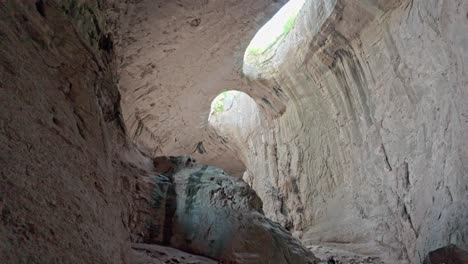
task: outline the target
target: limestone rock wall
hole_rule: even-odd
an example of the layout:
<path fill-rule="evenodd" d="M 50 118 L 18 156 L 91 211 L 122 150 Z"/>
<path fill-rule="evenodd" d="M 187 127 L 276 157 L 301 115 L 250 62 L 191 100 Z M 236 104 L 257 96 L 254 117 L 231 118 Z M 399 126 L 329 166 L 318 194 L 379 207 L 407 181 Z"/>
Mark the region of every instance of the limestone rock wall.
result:
<path fill-rule="evenodd" d="M 182 257 L 207 260 L 170 249 L 164 249 L 165 255 L 158 255 L 162 248 L 140 242 L 169 244 L 230 262 L 249 263 L 267 263 L 274 261 L 281 263 L 312 263 L 317 259 L 285 230 L 262 214 L 261 201 L 248 185 L 238 178 L 233 178 L 212 167 L 197 167 L 176 177 L 180 182 L 161 175 L 160 166 L 132 144 L 127 138 L 120 107 L 120 95 L 116 85 L 114 41 L 120 41 L 118 21 L 126 9 L 125 1 L 52 1 L 32 1 L 4 1 L 0 3 L 0 165 L 0 260 L 4 263 L 135 263 L 150 261 L 156 263 L 176 260 L 183 264 Z M 194 243 L 187 242 L 191 235 L 195 235 Z"/>
<path fill-rule="evenodd" d="M 0 2 L 0 213 L 0 258 L 2 263 L 128 263 L 130 252 L 127 203 L 131 198 L 128 188 L 131 175 L 137 175 L 119 155 L 130 145 L 126 141 L 112 61 L 113 52 L 110 40 L 104 36 L 113 29 L 106 21 L 107 1 L 7 1 Z"/>
<path fill-rule="evenodd" d="M 145 192 L 157 186 L 161 197 L 170 197 L 176 190 L 162 177 L 155 177 L 150 160 L 125 139 L 125 124 L 133 139 L 152 154 L 194 154 L 202 160 L 240 174 L 247 167 L 244 178 L 263 200 L 263 212 L 309 244 L 324 244 L 365 254 L 378 255 L 390 263 L 421 263 L 427 253 L 450 244 L 460 245 L 468 243 L 468 185 L 468 89 L 467 69 L 468 53 L 468 4 L 462 0 L 308 0 L 298 18 L 296 24 L 269 63 L 245 68 L 246 80 L 241 78 L 242 53 L 255 32 L 281 5 L 265 1 L 233 1 L 226 5 L 218 1 L 135 1 L 123 20 L 119 17 L 127 11 L 126 1 L 3 1 L 0 5 L 0 152 L 0 236 L 0 257 L 8 263 L 35 261 L 54 262 L 124 263 L 129 261 L 130 242 L 170 241 L 172 229 L 148 230 L 148 223 L 167 227 L 166 215 L 176 213 L 171 206 L 156 210 Z M 241 129 L 213 130 L 206 123 L 211 99 L 224 89 L 240 89 L 254 98 L 246 103 Z M 120 88 L 124 95 L 124 126 L 119 107 L 119 94 L 115 86 L 114 45 L 119 49 Z M 261 225 L 274 225 L 263 218 Z"/>
<path fill-rule="evenodd" d="M 365 0 L 308 0 L 296 20 L 296 24 L 268 64 L 245 65 L 241 74 L 243 51 L 255 32 L 280 6 L 266 1 L 233 1 L 226 4 L 220 2 L 186 1 L 164 3 L 160 1 L 139 1 L 129 13 L 125 35 L 117 45 L 122 48 L 120 88 L 124 95 L 125 122 L 134 140 L 156 155 L 171 155 L 192 154 L 205 163 L 218 166 L 238 176 L 247 167 L 244 178 L 257 192 L 262 199 L 264 212 L 310 244 L 327 244 L 362 253 L 382 255 L 388 261 L 420 263 L 427 253 L 450 243 L 462 244 L 467 242 L 467 103 L 467 2 L 462 0 Z M 224 89 L 236 89 L 247 93 L 253 100 L 244 100 L 239 125 L 228 129 L 207 125 L 209 102 Z M 239 120 L 227 113 L 229 120 Z"/>
<path fill-rule="evenodd" d="M 263 128 L 243 144 L 248 159 L 246 178 L 263 200 L 265 213 L 292 230 L 306 242 L 328 244 L 368 254 L 379 254 L 392 263 L 421 263 L 428 252 L 448 244 L 466 244 L 468 237 L 468 145 L 468 88 L 467 69 L 468 63 L 468 4 L 464 1 L 318 1 L 307 1 L 289 36 L 276 52 L 273 60 L 245 73 L 252 82 L 252 87 L 270 88 L 272 98 L 279 87 L 285 95 L 286 113 L 271 122 L 258 122 Z"/>
<path fill-rule="evenodd" d="M 120 95 L 116 85 L 114 42 L 119 23 L 119 18 L 127 9 L 126 1 L 3 1 L 0 5 L 0 228 L 0 263 L 138 263 L 149 259 L 155 263 L 175 259 L 184 264 L 194 259 L 205 260 L 170 248 L 161 249 L 156 246 L 135 244 L 132 251 L 131 242 L 140 242 L 145 235 L 148 220 L 163 221 L 166 213 L 163 207 L 151 212 L 152 201 L 141 195 L 142 191 L 154 186 L 153 162 L 128 140 L 120 108 Z M 157 201 L 163 203 L 167 189 L 162 181 L 158 190 L 163 194 Z M 145 252 L 153 252 L 155 256 L 147 256 Z M 165 252 L 164 256 L 157 254 L 158 250 Z"/>
<path fill-rule="evenodd" d="M 211 101 L 221 92 L 232 89 L 246 91 L 250 88 L 242 77 L 242 60 L 246 47 L 257 31 L 286 1 L 282 0 L 261 0 L 256 1 L 244 0 L 222 1 L 189 0 L 175 1 L 152 0 L 142 0 L 133 4 L 122 20 L 121 37 L 117 43 L 119 70 L 119 87 L 122 93 L 122 105 L 125 123 L 128 129 L 130 137 L 143 149 L 154 156 L 167 156 L 190 155 L 202 163 L 222 168 L 233 175 L 242 175 L 245 169 L 244 164 L 231 149 L 231 145 L 212 132 L 208 125 L 208 119 Z M 259 97 L 269 90 L 258 90 Z"/>

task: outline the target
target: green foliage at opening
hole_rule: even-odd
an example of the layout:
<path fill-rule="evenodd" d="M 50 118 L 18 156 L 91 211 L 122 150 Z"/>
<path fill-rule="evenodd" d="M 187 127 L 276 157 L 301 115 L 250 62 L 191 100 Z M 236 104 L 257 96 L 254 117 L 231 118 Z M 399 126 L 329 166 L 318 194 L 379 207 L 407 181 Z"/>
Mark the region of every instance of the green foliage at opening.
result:
<path fill-rule="evenodd" d="M 285 36 L 290 32 L 293 27 L 298 14 L 297 12 L 290 17 L 288 19 L 284 25 L 283 28 L 283 34 L 281 35 Z"/>
<path fill-rule="evenodd" d="M 212 104 L 211 114 L 217 114 L 223 112 L 225 108 L 224 107 L 226 96 L 227 91 L 224 92 L 222 92 L 217 98 L 216 97 Z"/>
<path fill-rule="evenodd" d="M 211 105 L 211 110 L 210 115 L 216 115 L 227 111 L 233 106 L 234 100 L 238 97 L 241 92 L 233 90 L 226 90 L 216 97 L 213 101 Z"/>
<path fill-rule="evenodd" d="M 299 12 L 296 12 L 289 17 L 283 26 L 283 29 L 281 34 L 277 36 L 275 40 L 267 46 L 265 47 L 260 48 L 256 47 L 252 47 L 248 48 L 247 53 L 247 54 L 251 56 L 255 56 L 264 55 L 269 51 L 275 46 L 283 41 L 288 34 L 292 29 L 296 20 L 298 13 Z"/>

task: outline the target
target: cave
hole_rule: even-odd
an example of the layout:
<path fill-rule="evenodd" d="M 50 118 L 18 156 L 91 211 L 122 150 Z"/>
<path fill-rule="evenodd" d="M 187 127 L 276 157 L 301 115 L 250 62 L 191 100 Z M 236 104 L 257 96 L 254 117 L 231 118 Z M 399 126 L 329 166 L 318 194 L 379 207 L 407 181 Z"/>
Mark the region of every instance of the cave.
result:
<path fill-rule="evenodd" d="M 1 0 L 0 6 L 0 263 L 111 263 L 115 264 L 188 263 L 307 264 L 318 263 L 396 263 L 417 264 L 468 263 L 468 2 L 464 0 L 112 0 Z"/>

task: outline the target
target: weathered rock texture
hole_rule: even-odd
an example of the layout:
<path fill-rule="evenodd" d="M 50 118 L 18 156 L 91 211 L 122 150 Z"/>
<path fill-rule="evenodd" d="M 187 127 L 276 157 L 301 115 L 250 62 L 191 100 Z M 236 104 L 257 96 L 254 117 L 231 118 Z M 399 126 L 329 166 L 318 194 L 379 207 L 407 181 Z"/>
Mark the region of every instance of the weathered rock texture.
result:
<path fill-rule="evenodd" d="M 142 197 L 146 197 L 147 210 L 156 212 L 152 217 L 150 212 L 145 220 L 146 229 L 141 232 L 142 236 L 140 240 L 146 243 L 159 243 L 166 244 L 185 251 L 210 257 L 225 263 L 313 263 L 317 261 L 309 250 L 305 248 L 282 227 L 263 216 L 261 200 L 247 183 L 238 178 L 227 175 L 223 170 L 209 166 L 196 164 L 191 158 L 161 158 L 156 159 L 156 171 L 164 174 L 152 176 L 153 184 L 151 188 L 140 188 Z"/>
<path fill-rule="evenodd" d="M 154 156 L 191 155 L 202 163 L 220 167 L 233 175 L 242 175 L 245 169 L 244 163 L 238 157 L 208 125 L 208 119 L 211 101 L 222 91 L 232 89 L 248 90 L 249 86 L 241 76 L 242 59 L 246 48 L 255 33 L 286 1 L 259 0 L 255 1 L 243 0 L 226 1 L 186 0 L 176 1 L 144 0 L 134 4 L 123 22 L 121 38 L 118 42 L 120 69 L 119 73 L 124 117 L 130 136 L 142 147 Z M 264 94 L 269 94 L 269 90 L 255 90 L 259 98 Z"/>
<path fill-rule="evenodd" d="M 219 166 L 236 175 L 242 175 L 263 200 L 263 212 L 308 243 L 336 247 L 366 255 L 377 255 L 389 263 L 421 263 L 430 252 L 450 244 L 460 247 L 468 242 L 468 67 L 468 2 L 461 0 L 308 0 L 299 16 L 295 26 L 268 62 L 242 66 L 243 51 L 257 29 L 279 8 L 282 1 L 158 1 L 150 0 L 134 1 L 127 12 L 126 1 L 58 0 L 16 1 L 9 0 L 0 2 L 0 259 L 6 263 L 30 262 L 85 263 L 128 263 L 132 252 L 130 242 L 161 242 L 221 259 L 258 263 L 259 254 L 269 254 L 260 261 L 274 260 L 297 263 L 305 261 L 306 251 L 283 229 L 261 215 L 258 199 L 243 182 L 224 176 L 211 167 L 195 167 L 177 171 L 160 171 L 175 178 L 155 175 L 151 160 L 126 141 L 123 119 L 135 142 L 154 155 L 193 154 L 204 163 Z M 227 112 L 210 127 L 207 122 L 210 101 L 224 89 L 237 89 L 245 92 L 234 111 Z M 124 96 L 124 120 L 121 116 L 114 63 L 114 45 L 119 56 L 120 89 Z M 262 252 L 253 239 L 263 237 L 269 252 Z M 209 245 L 214 236 L 216 245 L 230 244 L 222 250 Z M 254 248 L 255 254 L 245 254 Z"/>
<path fill-rule="evenodd" d="M 217 35 L 225 20 L 218 24 L 206 23 L 202 15 L 232 17 L 252 11 L 246 7 L 252 1 L 233 1 L 241 6 L 196 5 L 193 18 L 201 18 L 199 26 L 190 25 L 191 17 L 160 15 L 147 28 L 135 30 L 128 36 L 141 36 L 126 47 L 136 54 L 126 54 L 123 59 L 121 87 L 126 99 L 126 123 L 139 142 L 159 153 L 170 155 L 201 149 L 193 147 L 203 143 L 198 159 L 239 173 L 247 167 L 244 178 L 251 184 L 263 201 L 265 213 L 311 244 L 324 244 L 369 255 L 379 255 L 390 263 L 421 263 L 428 252 L 452 243 L 458 245 L 468 242 L 468 79 L 466 72 L 468 67 L 468 2 L 461 0 L 430 1 L 424 0 L 359 1 L 355 0 L 308 0 L 298 17 L 296 24 L 270 61 L 259 65 L 244 65 L 244 72 L 250 83 L 230 83 L 238 87 L 222 87 L 216 81 L 230 75 L 236 80 L 240 76 L 222 74 L 225 65 L 240 69 L 242 53 L 226 57 L 223 47 L 236 41 L 223 41 L 216 37 L 236 36 L 243 42 L 242 28 L 250 30 L 256 27 L 244 25 L 240 19 L 229 25 L 228 33 Z M 209 100 L 225 88 L 243 90 L 258 103 L 241 109 L 238 126 L 231 129 L 195 130 L 196 125 L 205 121 L 209 110 Z M 150 18 L 157 8 L 184 11 L 193 7 L 185 1 L 158 6 L 155 1 L 141 1 L 135 10 L 134 21 L 138 18 Z M 187 51 L 193 47 L 208 50 L 186 64 Z M 168 59 L 154 67 L 147 63 L 162 57 Z M 167 82 L 155 82 L 156 76 L 166 76 Z M 166 25 L 173 31 L 157 28 L 154 24 Z M 173 72 L 180 73 L 173 83 L 171 77 Z M 183 112 L 183 118 L 175 119 L 178 112 Z"/>
<path fill-rule="evenodd" d="M 129 263 L 129 233 L 123 218 L 127 213 L 125 202 L 131 199 L 126 185 L 127 171 L 117 154 L 124 150 L 126 143 L 113 67 L 110 62 L 113 50 L 99 44 L 101 40 L 112 26 L 105 23 L 104 6 L 98 7 L 95 1 L 1 1 L 0 6 L 0 238 L 0 258 L 2 263 Z"/>
<path fill-rule="evenodd" d="M 176 167 L 170 160 L 149 158 L 128 142 L 120 109 L 120 96 L 116 86 L 113 41 L 120 12 L 117 5 L 125 2 L 83 1 L 40 1 L 8 1 L 0 3 L 0 142 L 2 147 L 0 151 L 0 257 L 2 263 L 139 263 L 148 261 L 157 263 L 201 261 L 208 264 L 215 261 L 152 245 L 133 244 L 133 251 L 130 242 L 143 242 L 168 244 L 231 263 L 314 263 L 315 257 L 278 224 L 266 219 L 261 210 L 261 200 L 243 180 L 225 175 L 223 171 L 212 167 L 193 165 L 191 159 L 176 162 Z"/>
<path fill-rule="evenodd" d="M 468 5 L 467 1 L 308 1 L 289 37 L 278 50 L 273 62 L 246 69 L 247 76 L 261 86 L 278 87 L 287 98 L 287 109 L 284 115 L 262 129 L 256 141 L 244 145 L 248 152 L 247 165 L 252 185 L 263 200 L 266 214 L 294 230 L 308 243 L 325 243 L 367 254 L 379 254 L 392 263 L 420 263 L 428 252 L 448 244 L 462 244 L 468 241 L 468 122 L 467 118 L 468 82 L 466 72 L 468 59 L 467 17 Z M 260 162 L 268 166 L 257 166 Z"/>
<path fill-rule="evenodd" d="M 214 264 L 218 262 L 208 258 L 190 254 L 184 252 L 173 248 L 156 245 L 142 244 L 132 244 L 132 263 L 135 264 L 203 264 Z"/>

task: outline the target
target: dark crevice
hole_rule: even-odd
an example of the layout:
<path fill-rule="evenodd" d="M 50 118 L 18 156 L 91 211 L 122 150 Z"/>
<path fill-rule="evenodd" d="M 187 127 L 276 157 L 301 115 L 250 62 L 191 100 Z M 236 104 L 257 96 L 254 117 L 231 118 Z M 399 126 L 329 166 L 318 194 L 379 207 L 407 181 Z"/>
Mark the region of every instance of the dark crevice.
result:
<path fill-rule="evenodd" d="M 165 245 L 169 245 L 172 237 L 173 235 L 173 218 L 177 208 L 176 193 L 175 188 L 175 184 L 172 182 L 168 187 L 167 193 L 167 197 L 168 201 L 167 201 L 165 206 L 166 214 L 164 220 L 163 237 L 163 241 L 161 242 Z"/>
<path fill-rule="evenodd" d="M 381 144 L 381 149 L 383 153 L 384 157 L 385 164 L 388 171 L 392 171 L 392 167 L 389 161 L 388 154 L 387 156 L 386 150 L 383 144 Z"/>
<path fill-rule="evenodd" d="M 107 52 L 111 52 L 113 49 L 114 44 L 113 43 L 113 39 L 111 34 L 109 33 L 102 35 L 99 41 L 99 49 L 103 50 Z"/>
<path fill-rule="evenodd" d="M 44 0 L 37 0 L 35 3 L 36 10 L 37 10 L 42 17 L 46 17 L 45 9 L 45 5 Z"/>
<path fill-rule="evenodd" d="M 403 208 L 403 218 L 404 216 L 409 223 L 416 236 L 417 238 L 419 234 L 414 225 L 411 217 L 407 209 L 407 207 L 404 203 Z"/>
<path fill-rule="evenodd" d="M 405 183 L 404 187 L 407 191 L 410 187 L 410 180 L 409 167 L 407 162 L 406 161 L 403 163 L 404 175 L 404 179 Z"/>

